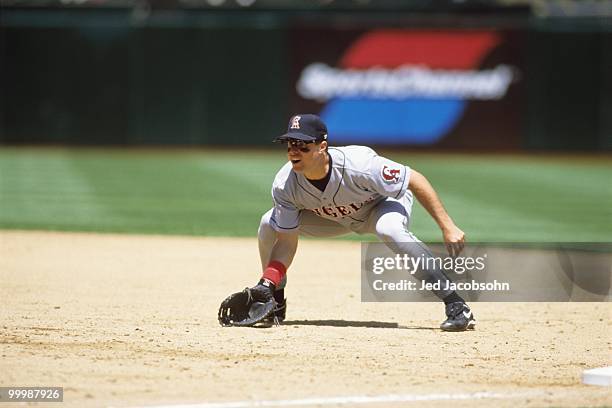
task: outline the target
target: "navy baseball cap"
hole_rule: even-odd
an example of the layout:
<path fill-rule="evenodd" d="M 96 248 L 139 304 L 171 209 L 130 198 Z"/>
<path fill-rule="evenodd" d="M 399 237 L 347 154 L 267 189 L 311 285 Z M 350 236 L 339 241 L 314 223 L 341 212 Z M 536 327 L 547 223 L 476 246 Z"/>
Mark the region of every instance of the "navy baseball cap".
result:
<path fill-rule="evenodd" d="M 301 140 L 307 142 L 322 141 L 327 139 L 327 128 L 324 122 L 320 118 L 319 116 L 312 114 L 296 114 L 290 118 L 287 133 L 275 139 L 278 142 L 284 142 L 290 139 Z"/>

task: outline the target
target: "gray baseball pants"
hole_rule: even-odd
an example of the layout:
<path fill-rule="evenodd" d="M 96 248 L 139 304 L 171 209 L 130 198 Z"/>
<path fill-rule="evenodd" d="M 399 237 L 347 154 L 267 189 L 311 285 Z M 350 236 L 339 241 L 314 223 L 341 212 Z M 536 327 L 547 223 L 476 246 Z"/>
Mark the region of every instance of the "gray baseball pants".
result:
<path fill-rule="evenodd" d="M 321 238 L 336 237 L 354 232 L 360 234 L 373 233 L 395 253 L 418 257 L 422 255 L 433 256 L 429 248 L 414 235 L 409 230 L 412 206 L 412 194 L 406 194 L 401 200 L 387 198 L 376 205 L 370 212 L 365 222 L 354 222 L 347 226 L 325 218 L 319 217 L 311 211 L 301 211 L 298 230 L 300 235 Z M 262 269 L 266 267 L 270 260 L 271 251 L 276 240 L 276 232 L 270 224 L 270 218 L 274 209 L 271 209 L 262 216 L 258 232 L 259 249 Z M 418 280 L 430 282 L 442 282 L 441 288 L 449 287 L 444 283 L 450 279 L 439 269 L 424 269 L 419 271 L 414 275 Z M 441 299 L 449 295 L 452 291 L 448 290 L 434 290 L 433 292 Z M 277 288 L 282 289 L 286 284 L 286 277 Z"/>

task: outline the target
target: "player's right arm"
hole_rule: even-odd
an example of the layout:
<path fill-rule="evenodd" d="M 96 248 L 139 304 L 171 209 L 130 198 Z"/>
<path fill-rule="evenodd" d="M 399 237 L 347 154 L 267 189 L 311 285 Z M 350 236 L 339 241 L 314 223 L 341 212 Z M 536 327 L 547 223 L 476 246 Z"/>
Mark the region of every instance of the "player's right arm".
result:
<path fill-rule="evenodd" d="M 369 172 L 365 173 L 366 177 L 361 181 L 366 187 L 384 196 L 398 198 L 405 194 L 407 189 L 411 191 L 440 227 L 443 233 L 443 238 L 451 255 L 457 255 L 462 251 L 465 240 L 465 233 L 457 227 L 445 209 L 439 197 L 427 179 L 417 171 L 378 155 L 371 148 L 362 152 L 364 157 L 370 156 L 369 165 Z"/>
<path fill-rule="evenodd" d="M 465 243 L 465 235 L 463 231 L 457 227 L 445 209 L 438 195 L 426 177 L 413 168 L 409 183 L 409 188 L 421 204 L 436 222 L 439 226 L 443 234 L 443 238 L 450 254 L 456 257 L 462 251 Z"/>

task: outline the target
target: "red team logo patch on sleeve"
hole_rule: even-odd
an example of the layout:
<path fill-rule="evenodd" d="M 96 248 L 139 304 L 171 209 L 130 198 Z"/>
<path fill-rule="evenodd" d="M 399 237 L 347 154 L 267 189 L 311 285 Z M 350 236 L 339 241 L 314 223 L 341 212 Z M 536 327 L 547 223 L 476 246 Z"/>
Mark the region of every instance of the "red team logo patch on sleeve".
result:
<path fill-rule="evenodd" d="M 399 182 L 401 171 L 399 168 L 391 168 L 386 165 L 384 165 L 381 172 L 383 179 L 388 183 L 395 183 Z"/>

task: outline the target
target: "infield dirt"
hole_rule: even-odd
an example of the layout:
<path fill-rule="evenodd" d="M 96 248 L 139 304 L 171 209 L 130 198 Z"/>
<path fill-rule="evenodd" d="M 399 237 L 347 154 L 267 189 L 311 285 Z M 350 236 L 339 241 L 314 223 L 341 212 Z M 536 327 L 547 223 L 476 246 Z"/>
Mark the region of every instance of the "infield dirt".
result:
<path fill-rule="evenodd" d="M 472 303 L 479 324 L 475 332 L 443 333 L 437 328 L 444 315 L 442 305 L 434 303 L 360 303 L 360 244 L 346 241 L 303 241 L 289 273 L 287 322 L 282 326 L 262 329 L 219 327 L 216 315 L 220 301 L 228 294 L 254 284 L 260 276 L 256 239 L 207 238 L 40 232 L 0 231 L 1 326 L 0 341 L 0 386 L 64 386 L 64 404 L 43 404 L 63 407 L 148 405 L 366 395 L 494 392 L 507 397 L 496 399 L 397 403 L 393 406 L 518 406 L 612 406 L 611 388 L 581 385 L 580 376 L 584 369 L 612 365 L 612 303 Z"/>

